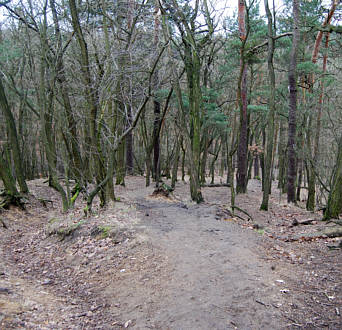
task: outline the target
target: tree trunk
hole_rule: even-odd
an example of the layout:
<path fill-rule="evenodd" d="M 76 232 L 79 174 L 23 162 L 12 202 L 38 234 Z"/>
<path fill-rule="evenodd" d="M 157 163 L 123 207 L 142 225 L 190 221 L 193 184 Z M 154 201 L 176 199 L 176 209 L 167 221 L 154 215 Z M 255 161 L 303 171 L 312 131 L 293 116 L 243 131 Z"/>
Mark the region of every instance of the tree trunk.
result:
<path fill-rule="evenodd" d="M 154 105 L 154 112 L 153 133 L 153 171 L 154 179 L 156 183 L 156 187 L 160 186 L 159 185 L 160 179 L 160 138 L 159 134 L 160 120 L 161 120 L 160 115 L 160 102 L 155 99 L 153 103 Z"/>
<path fill-rule="evenodd" d="M 332 182 L 332 187 L 328 197 L 328 201 L 326 209 L 324 213 L 324 221 L 333 218 L 338 218 L 342 211 L 342 135 L 340 136 L 338 147 L 338 151 L 336 163 L 335 168 L 336 168 Z"/>
<path fill-rule="evenodd" d="M 145 164 L 146 168 L 145 175 L 145 184 L 147 188 L 150 184 L 150 182 L 152 167 L 152 159 L 151 155 L 153 146 L 153 143 L 150 142 L 149 139 L 147 132 L 146 122 L 145 113 L 143 113 L 142 116 L 140 123 L 141 123 L 141 134 L 144 147 L 145 151 Z"/>
<path fill-rule="evenodd" d="M 172 170 L 171 183 L 171 187 L 174 188 L 177 181 L 178 167 L 179 160 L 180 156 L 180 147 L 181 141 L 178 140 L 181 138 L 178 138 L 176 143 L 177 143 L 176 149 L 173 162 Z"/>
<path fill-rule="evenodd" d="M 278 146 L 278 189 L 279 189 L 284 193 L 286 190 L 286 167 L 287 169 L 286 162 L 286 146 L 285 142 L 286 128 L 283 120 L 281 118 L 280 121 L 280 128 Z"/>
<path fill-rule="evenodd" d="M 98 139 L 97 118 L 98 109 L 97 102 L 97 92 L 94 88 L 90 71 L 89 62 L 89 57 L 87 44 L 85 40 L 79 19 L 75 0 L 69 0 L 69 5 L 72 25 L 74 30 L 81 54 L 80 60 L 81 64 L 81 69 L 85 92 L 85 96 L 89 110 L 88 122 L 90 137 L 90 159 L 93 159 L 95 179 L 98 186 L 104 179 L 105 172 L 103 163 L 101 160 L 101 152 Z M 106 201 L 105 187 L 100 185 L 100 201 L 102 206 L 105 205 Z"/>
<path fill-rule="evenodd" d="M 260 179 L 259 168 L 259 155 L 257 152 L 254 157 L 254 179 Z"/>
<path fill-rule="evenodd" d="M 133 175 L 134 173 L 134 168 L 133 143 L 133 132 L 131 131 L 126 137 L 126 170 L 128 175 Z M 131 107 L 128 111 L 127 125 L 128 129 L 132 124 L 132 112 Z"/>
<path fill-rule="evenodd" d="M 27 187 L 24 175 L 23 167 L 19 145 L 16 126 L 13 115 L 8 104 L 1 77 L 0 78 L 0 106 L 1 110 L 4 115 L 6 121 L 6 125 L 8 129 L 9 139 L 11 146 L 16 178 L 18 182 L 20 189 L 21 193 L 28 193 L 28 187 Z"/>
<path fill-rule="evenodd" d="M 181 141 L 182 157 L 182 180 L 184 183 L 185 179 L 185 164 L 186 154 L 186 150 L 183 144 L 183 140 L 181 137 Z"/>
<path fill-rule="evenodd" d="M 19 196 L 19 192 L 17 191 L 16 184 L 14 177 L 13 177 L 8 163 L 3 157 L 1 149 L 0 152 L 0 178 L 2 179 L 4 186 L 5 190 L 5 194 L 13 197 L 18 196 Z"/>
<path fill-rule="evenodd" d="M 210 166 L 211 180 L 211 184 L 214 184 L 215 178 L 215 163 L 217 160 L 222 144 L 222 142 L 218 140 L 217 140 L 215 144 L 213 157 Z"/>
<path fill-rule="evenodd" d="M 293 19 L 294 19 L 292 48 L 291 53 L 289 71 L 288 79 L 289 79 L 290 102 L 289 106 L 288 133 L 288 171 L 287 194 L 287 199 L 289 203 L 295 203 L 296 201 L 295 189 L 296 173 L 296 129 L 297 125 L 296 121 L 297 105 L 297 59 L 298 45 L 300 36 L 299 23 L 299 0 L 293 0 Z"/>
<path fill-rule="evenodd" d="M 238 156 L 236 191 L 237 194 L 242 193 L 246 193 L 247 189 L 247 125 L 247 65 L 244 52 L 245 44 L 247 40 L 247 36 L 245 23 L 246 7 L 245 0 L 238 0 L 238 14 L 239 30 L 239 34 L 242 44 L 240 50 L 240 73 L 238 83 L 238 99 L 240 111 L 240 127 L 239 138 L 238 151 L 237 158 Z"/>
<path fill-rule="evenodd" d="M 161 106 L 159 101 L 155 96 L 153 102 L 154 110 L 153 133 L 153 171 L 154 179 L 156 183 L 156 187 L 159 187 L 160 178 L 161 174 L 160 163 L 160 137 L 161 119 L 162 121 L 161 114 Z M 159 14 L 159 4 L 156 0 L 154 11 L 154 40 L 153 45 L 157 54 L 157 50 L 159 42 L 160 25 Z M 154 92 L 158 88 L 159 78 L 158 70 L 156 70 L 153 78 L 154 86 Z"/>
<path fill-rule="evenodd" d="M 117 115 L 114 101 L 111 99 L 109 99 L 107 105 L 107 109 L 110 119 L 108 125 L 111 130 L 111 135 L 109 138 L 109 147 L 107 152 L 109 153 L 109 159 L 112 159 L 110 154 L 115 152 L 111 149 L 115 144 L 115 140 L 117 121 Z M 109 200 L 114 201 L 116 200 L 114 188 L 114 181 L 115 153 L 113 156 L 113 164 L 107 164 L 107 175 L 109 176 L 107 184 L 105 185 L 106 197 Z M 110 40 L 109 35 L 109 24 L 107 18 L 107 12 L 105 2 L 104 0 L 101 0 L 103 14 L 103 27 L 105 46 L 106 56 L 109 57 L 111 56 Z M 109 66 L 110 64 L 106 64 Z"/>
<path fill-rule="evenodd" d="M 121 141 L 121 142 L 116 153 L 116 185 L 120 185 L 125 186 L 125 141 Z"/>
<path fill-rule="evenodd" d="M 68 91 L 67 79 L 66 79 L 63 59 L 61 54 L 57 57 L 56 70 L 56 75 L 57 81 L 60 86 L 63 104 L 68 125 L 68 134 L 64 134 L 67 138 L 69 133 L 71 138 L 68 138 L 66 142 L 71 144 L 71 149 L 67 147 L 67 151 L 72 150 L 69 152 L 69 156 L 72 163 L 72 172 L 77 182 L 81 185 L 83 185 L 83 163 L 78 142 L 77 129 L 77 125 L 74 116 Z M 57 12 L 55 6 L 55 0 L 50 0 L 50 6 L 52 14 L 55 27 L 55 35 L 58 42 L 58 52 L 62 53 L 62 39 L 59 24 Z"/>
<path fill-rule="evenodd" d="M 264 191 L 264 187 L 265 171 L 265 152 L 262 152 L 260 155 L 260 163 L 262 178 L 261 177 L 262 187 L 262 191 Z M 265 127 L 263 127 L 262 130 L 262 146 L 263 150 L 265 150 L 266 140 L 266 136 Z"/>
<path fill-rule="evenodd" d="M 319 147 L 320 131 L 321 121 L 322 107 L 324 91 L 323 82 L 321 82 L 321 93 L 319 98 L 317 110 L 316 125 L 313 150 L 313 155 L 309 162 L 308 167 L 308 197 L 306 206 L 307 210 L 313 211 L 315 206 L 315 200 L 316 180 L 315 167 L 317 164 L 319 152 Z M 323 36 L 323 31 L 319 31 L 316 36 L 315 43 L 311 59 L 312 63 L 316 64 L 321 43 Z M 333 0 L 332 5 L 330 10 L 322 25 L 323 28 L 328 25 L 331 21 L 334 14 L 337 6 L 339 2 L 338 0 Z M 313 72 L 309 78 L 309 91 L 313 94 L 313 87 L 315 78 Z M 327 53 L 323 57 L 323 76 L 326 72 L 327 60 Z M 326 37 L 325 46 L 327 52 L 329 42 L 329 32 Z M 312 152 L 310 147 L 309 152 L 311 158 Z M 311 124 L 307 130 L 311 130 Z"/>
<path fill-rule="evenodd" d="M 226 161 L 227 161 L 226 152 L 226 144 L 228 143 L 227 139 L 226 134 L 223 134 L 221 138 L 222 140 L 222 145 L 223 143 L 221 150 L 221 158 L 220 165 L 219 176 L 222 177 L 223 177 L 225 171 L 227 166 Z"/>
<path fill-rule="evenodd" d="M 201 184 L 205 183 L 206 181 L 206 169 L 208 154 L 209 148 L 209 144 L 208 133 L 207 129 L 206 129 L 203 134 L 203 150 L 200 168 L 200 180 Z"/>
<path fill-rule="evenodd" d="M 300 159 L 298 162 L 298 175 L 297 186 L 296 197 L 296 201 L 300 201 L 301 191 L 301 187 L 303 179 L 303 159 Z"/>

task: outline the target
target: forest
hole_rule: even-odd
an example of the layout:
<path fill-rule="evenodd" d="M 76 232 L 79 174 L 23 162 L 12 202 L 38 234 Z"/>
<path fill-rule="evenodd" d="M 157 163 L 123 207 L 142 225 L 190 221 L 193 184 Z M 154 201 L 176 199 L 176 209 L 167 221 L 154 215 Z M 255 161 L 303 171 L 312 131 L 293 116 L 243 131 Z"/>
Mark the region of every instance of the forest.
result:
<path fill-rule="evenodd" d="M 327 8 L 318 1 L 287 2 L 277 10 L 264 3 L 266 16 L 260 16 L 260 3 L 253 1 L 249 3 L 239 2 L 237 17 L 221 17 L 223 13 L 215 10 L 214 3 L 142 2 L 71 1 L 58 3 L 49 1 L 39 3 L 7 1 L 1 4 L 4 17 L 1 29 L 1 176 L 5 189 L 5 202 L 19 202 L 20 194 L 29 192 L 25 181 L 47 176 L 50 186 L 60 194 L 64 211 L 72 207 L 81 192 L 86 196 L 88 212 L 95 196 L 99 196 L 101 205 L 115 199 L 114 183 L 124 185 L 126 175 L 145 175 L 147 187 L 153 180 L 158 187 L 162 177 L 171 178 L 174 186 L 179 168 L 190 176 L 191 199 L 199 203 L 203 201 L 201 189 L 209 173 L 213 184 L 215 173 L 225 174 L 232 191 L 231 205 L 234 209 L 234 194 L 245 193 L 249 179 L 253 176 L 262 180 L 263 199 L 260 208 L 267 211 L 271 182 L 274 178 L 290 203 L 298 202 L 304 189 L 307 211 L 324 206 L 326 220 L 337 216 L 342 210 L 341 102 L 339 93 L 341 80 L 341 34 L 339 1 L 334 1 Z"/>
<path fill-rule="evenodd" d="M 49 235 L 56 235 L 63 240 L 76 231 L 87 227 L 89 217 L 109 217 L 115 213 L 126 217 L 121 205 L 131 202 L 148 217 L 155 220 L 153 205 L 141 201 L 140 190 L 162 199 L 181 195 L 181 205 L 192 210 L 211 210 L 214 196 L 221 198 L 210 217 L 236 219 L 242 225 L 259 218 L 271 223 L 278 215 L 291 229 L 318 224 L 321 234 L 298 236 L 293 241 L 342 237 L 342 69 L 342 4 L 340 0 L 289 0 L 279 1 L 239 0 L 225 3 L 212 0 L 98 0 L 0 0 L 0 225 L 6 230 L 11 227 L 10 212 L 28 212 L 38 204 L 57 218 L 79 219 L 68 227 L 50 229 Z M 101 225 L 88 230 L 97 237 L 107 237 L 108 227 Z M 140 323 L 137 317 L 112 325 L 126 328 Z M 232 329 L 255 327 L 253 323 L 230 322 Z M 293 213 L 280 215 L 274 206 L 277 201 Z M 180 328 L 220 328 L 217 324 L 188 327 L 182 322 Z M 253 223 L 251 228 L 265 235 L 264 224 Z M 93 328 L 100 321 L 96 319 L 84 327 Z M 255 300 L 260 308 L 273 305 Z M 334 306 L 333 317 L 340 317 L 340 310 Z M 278 328 L 273 324 L 259 322 L 266 328 Z M 328 303 L 337 303 L 341 296 L 328 299 Z M 30 225 L 26 223 L 19 226 L 27 233 Z M 328 234 L 324 231 L 333 223 L 334 231 Z M 291 329 L 301 322 L 291 319 Z M 325 323 L 311 323 L 318 328 L 330 323 Z M 259 196 L 248 204 L 252 195 Z M 334 319 L 332 329 L 340 322 Z M 185 224 L 179 224 L 186 234 Z M 340 262 L 340 254 L 333 257 Z"/>

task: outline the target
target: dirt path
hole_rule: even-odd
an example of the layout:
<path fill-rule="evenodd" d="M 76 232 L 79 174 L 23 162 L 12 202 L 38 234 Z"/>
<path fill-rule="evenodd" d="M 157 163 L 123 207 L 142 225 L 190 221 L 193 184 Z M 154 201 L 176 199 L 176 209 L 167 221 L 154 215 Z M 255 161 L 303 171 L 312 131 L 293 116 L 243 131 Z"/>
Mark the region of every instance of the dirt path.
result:
<path fill-rule="evenodd" d="M 31 182 L 36 194 L 53 200 L 53 209 L 32 203 L 26 213 L 15 209 L 1 215 L 9 227 L 0 231 L 0 329 L 119 329 L 123 328 L 146 329 L 317 329 L 339 329 L 341 293 L 340 278 L 341 255 L 339 251 L 326 252 L 322 246 L 301 245 L 285 242 L 283 237 L 289 217 L 308 217 L 305 212 L 273 204 L 269 213 L 259 212 L 258 181 L 250 189 L 250 194 L 238 197 L 238 203 L 253 215 L 255 221 L 268 225 L 267 235 L 252 229 L 248 223 L 224 216 L 220 213 L 228 197 L 226 188 L 204 189 L 206 204 L 192 204 L 188 196 L 188 186 L 179 182 L 173 200 L 150 197 L 153 188 L 144 188 L 143 178 L 128 178 L 126 187 L 117 187 L 117 194 L 123 201 L 84 220 L 81 207 L 61 216 L 58 206 L 58 196 L 40 182 Z M 54 227 L 61 229 L 76 228 L 71 235 L 61 238 Z"/>
<path fill-rule="evenodd" d="M 138 208 L 143 216 L 142 222 L 156 247 L 161 249 L 174 267 L 174 271 L 170 275 L 169 283 L 166 288 L 168 294 L 165 300 L 161 302 L 160 311 L 155 316 L 161 328 L 186 329 L 278 329 L 285 325 L 278 321 L 280 316 L 276 308 L 271 306 L 281 303 L 282 299 L 281 294 L 274 286 L 276 279 L 273 275 L 269 265 L 261 261 L 254 252 L 257 248 L 255 235 L 242 230 L 239 226 L 226 222 L 215 220 L 216 207 L 207 205 L 193 205 L 186 209 L 182 203 L 176 204 L 142 199 L 137 201 Z"/>

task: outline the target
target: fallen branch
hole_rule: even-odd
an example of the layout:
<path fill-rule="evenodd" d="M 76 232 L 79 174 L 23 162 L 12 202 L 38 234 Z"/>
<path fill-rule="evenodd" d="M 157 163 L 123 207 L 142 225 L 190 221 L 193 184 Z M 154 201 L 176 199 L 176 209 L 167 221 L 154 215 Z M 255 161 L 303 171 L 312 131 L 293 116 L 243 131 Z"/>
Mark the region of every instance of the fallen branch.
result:
<path fill-rule="evenodd" d="M 291 225 L 292 226 L 305 225 L 309 225 L 316 221 L 315 219 L 309 219 L 301 221 L 299 221 L 296 219 L 294 219 Z"/>

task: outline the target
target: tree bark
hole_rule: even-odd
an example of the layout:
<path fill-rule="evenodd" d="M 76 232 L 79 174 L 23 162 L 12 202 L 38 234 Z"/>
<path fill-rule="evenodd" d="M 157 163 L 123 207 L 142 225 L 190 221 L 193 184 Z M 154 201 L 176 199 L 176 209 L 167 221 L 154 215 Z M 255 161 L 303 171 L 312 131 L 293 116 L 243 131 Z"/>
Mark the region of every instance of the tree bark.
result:
<path fill-rule="evenodd" d="M 25 180 L 21 155 L 18 139 L 17 131 L 15 123 L 14 117 L 9 106 L 3 86 L 1 76 L 0 79 L 0 106 L 1 110 L 4 115 L 6 121 L 6 125 L 8 129 L 9 139 L 11 145 L 15 171 L 16 178 L 18 182 L 20 189 L 21 193 L 28 193 L 28 188 Z"/>
<path fill-rule="evenodd" d="M 200 183 L 200 163 L 201 143 L 202 113 L 201 102 L 202 104 L 201 77 L 201 66 L 202 64 L 200 54 L 205 44 L 211 37 L 214 31 L 208 8 L 207 1 L 203 0 L 204 17 L 206 21 L 208 32 L 200 39 L 196 38 L 195 25 L 195 20 L 198 14 L 198 5 L 189 20 L 184 13 L 179 7 L 177 1 L 172 1 L 177 17 L 175 21 L 182 37 L 183 53 L 183 59 L 187 81 L 187 89 L 189 104 L 189 109 L 185 109 L 184 105 L 178 76 L 173 64 L 173 75 L 180 113 L 182 120 L 181 124 L 183 127 L 182 134 L 186 145 L 188 162 L 190 171 L 190 192 L 192 200 L 200 204 L 203 200 Z M 163 28 L 165 37 L 169 40 L 171 37 L 169 26 L 166 24 L 165 17 L 163 17 Z M 161 8 L 165 13 L 165 8 Z"/>
<path fill-rule="evenodd" d="M 290 93 L 289 106 L 288 133 L 288 170 L 287 193 L 287 199 L 289 203 L 295 203 L 296 201 L 295 187 L 296 173 L 296 131 L 297 123 L 296 121 L 297 109 L 297 59 L 298 45 L 300 36 L 299 23 L 299 0 L 293 0 L 293 18 L 294 20 L 293 25 L 293 30 L 292 47 L 290 60 L 289 73 L 288 77 L 289 81 L 289 89 Z"/>
<path fill-rule="evenodd" d="M 242 44 L 240 50 L 240 73 L 238 83 L 238 99 L 240 111 L 240 125 L 239 140 L 237 156 L 238 157 L 237 172 L 236 193 L 246 193 L 247 187 L 247 125 L 247 64 L 245 58 L 244 50 L 247 37 L 245 20 L 246 10 L 246 5 L 245 0 L 238 0 L 238 12 L 239 34 Z"/>
<path fill-rule="evenodd" d="M 333 218 L 338 218 L 342 211 L 342 134 L 338 143 L 338 151 L 336 163 L 335 168 L 336 168 L 332 182 L 333 182 L 331 190 L 328 197 L 328 201 L 326 209 L 324 213 L 324 221 Z"/>
<path fill-rule="evenodd" d="M 161 174 L 160 163 L 160 137 L 161 115 L 161 106 L 159 101 L 155 96 L 153 102 L 154 110 L 153 133 L 153 169 L 154 179 L 156 183 L 156 187 L 158 188 Z M 156 0 L 154 11 L 154 46 L 156 54 L 159 42 L 160 25 L 159 14 L 160 11 L 158 1 Z M 156 70 L 153 78 L 154 84 L 154 90 L 156 91 L 158 84 L 159 77 L 158 70 Z"/>
<path fill-rule="evenodd" d="M 181 145 L 180 147 L 181 142 L 179 137 L 178 136 L 176 144 L 177 142 L 174 158 L 172 168 L 171 183 L 171 187 L 174 188 L 177 181 L 178 167 L 180 155 L 180 153 Z"/>
<path fill-rule="evenodd" d="M 159 185 L 160 177 L 160 138 L 159 134 L 160 120 L 161 120 L 160 115 L 160 104 L 158 100 L 154 99 L 153 103 L 154 107 L 154 111 L 153 132 L 153 171 L 154 179 L 156 183 L 156 187 L 160 186 Z"/>
<path fill-rule="evenodd" d="M 272 176 L 272 162 L 273 156 L 274 134 L 275 108 L 275 75 L 273 63 L 274 49 L 274 37 L 273 20 L 272 15 L 268 4 L 268 0 L 264 0 L 265 8 L 266 13 L 268 21 L 268 60 L 267 58 L 268 66 L 268 75 L 270 86 L 270 94 L 268 100 L 269 109 L 268 118 L 267 140 L 266 157 L 265 161 L 264 182 L 264 187 L 262 203 L 259 209 L 267 211 L 268 210 L 269 196 L 271 192 Z"/>
<path fill-rule="evenodd" d="M 82 76 L 85 89 L 85 96 L 89 110 L 88 122 L 90 137 L 90 156 L 94 164 L 94 172 L 98 186 L 104 179 L 105 172 L 103 163 L 101 159 L 98 137 L 97 120 L 98 107 L 96 99 L 97 93 L 93 86 L 90 70 L 88 49 L 80 23 L 75 0 L 69 0 L 69 5 L 71 16 L 72 25 L 74 30 L 79 47 L 81 55 L 80 59 Z M 100 186 L 100 199 L 102 207 L 106 202 L 106 196 L 104 186 Z"/>
<path fill-rule="evenodd" d="M 134 144 L 133 146 L 134 141 L 133 136 L 133 132 L 131 131 L 126 137 L 126 170 L 128 175 L 133 175 L 134 171 L 134 155 L 133 157 Z M 128 111 L 127 125 L 128 129 L 131 125 L 132 123 L 132 112 L 131 107 Z"/>
<path fill-rule="evenodd" d="M 68 125 L 68 132 L 70 136 L 66 142 L 71 144 L 71 150 L 67 145 L 67 151 L 72 150 L 69 153 L 70 159 L 72 163 L 72 172 L 75 177 L 77 182 L 83 187 L 83 163 L 79 146 L 78 141 L 77 130 L 77 126 L 72 107 L 68 91 L 68 87 L 67 80 L 65 74 L 65 70 L 64 66 L 63 55 L 59 55 L 57 58 L 56 68 L 56 78 L 61 90 L 62 99 L 64 107 L 66 117 Z M 52 14 L 55 27 L 55 34 L 57 41 L 57 54 L 62 54 L 62 40 L 59 23 L 58 17 L 55 5 L 55 0 L 50 0 L 50 7 Z M 64 135 L 68 138 L 68 133 Z"/>
<path fill-rule="evenodd" d="M 5 194 L 13 197 L 18 196 L 19 196 L 19 192 L 17 191 L 15 179 L 14 179 L 10 170 L 10 166 L 9 165 L 4 158 L 2 154 L 2 150 L 0 150 L 0 178 L 2 179 L 4 186 L 5 190 Z"/>

